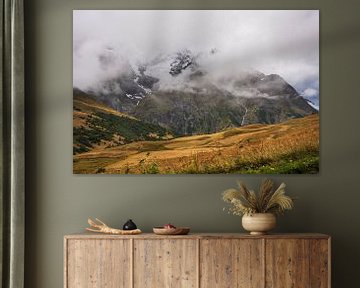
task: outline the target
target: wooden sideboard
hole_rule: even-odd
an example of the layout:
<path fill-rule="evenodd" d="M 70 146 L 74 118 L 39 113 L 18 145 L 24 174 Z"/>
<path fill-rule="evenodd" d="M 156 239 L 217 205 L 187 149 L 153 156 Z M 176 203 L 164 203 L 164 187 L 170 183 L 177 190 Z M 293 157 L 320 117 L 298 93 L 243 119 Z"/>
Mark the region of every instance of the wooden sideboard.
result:
<path fill-rule="evenodd" d="M 170 288 L 174 287 L 189 288 L 234 288 L 238 287 L 245 288 L 327 288 L 331 286 L 330 263 L 330 237 L 322 234 L 276 234 L 261 236 L 252 236 L 245 234 L 192 234 L 184 236 L 160 236 L 153 234 L 144 234 L 133 236 L 121 236 L 90 234 L 65 235 L 64 244 L 64 288 Z"/>

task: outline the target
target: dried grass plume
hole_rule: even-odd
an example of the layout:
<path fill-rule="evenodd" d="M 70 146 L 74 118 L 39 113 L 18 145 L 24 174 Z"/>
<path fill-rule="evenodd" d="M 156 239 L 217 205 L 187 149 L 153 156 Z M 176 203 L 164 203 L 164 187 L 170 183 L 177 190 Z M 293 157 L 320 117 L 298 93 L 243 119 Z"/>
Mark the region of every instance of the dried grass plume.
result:
<path fill-rule="evenodd" d="M 273 181 L 269 179 L 264 179 L 261 184 L 258 193 L 252 190 L 249 190 L 242 181 L 238 181 L 238 189 L 233 189 L 235 188 L 225 190 L 222 194 L 222 198 L 225 202 L 230 203 L 229 213 L 240 216 L 244 215 L 251 215 L 257 213 L 266 213 L 283 214 L 287 210 L 291 210 L 294 206 L 294 199 L 284 193 L 286 186 L 283 182 L 275 191 Z"/>

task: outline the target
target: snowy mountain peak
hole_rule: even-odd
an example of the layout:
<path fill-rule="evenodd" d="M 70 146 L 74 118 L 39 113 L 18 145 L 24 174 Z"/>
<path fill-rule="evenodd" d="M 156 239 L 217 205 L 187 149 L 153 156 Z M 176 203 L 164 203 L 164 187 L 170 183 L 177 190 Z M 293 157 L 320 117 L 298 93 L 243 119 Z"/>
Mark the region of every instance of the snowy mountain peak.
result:
<path fill-rule="evenodd" d="M 107 79 L 99 80 L 94 87 L 87 89 L 97 95 L 105 102 L 114 108 L 124 112 L 131 111 L 134 106 L 138 106 L 144 99 L 153 95 L 157 96 L 162 93 L 190 93 L 206 97 L 210 95 L 231 95 L 241 102 L 252 100 L 257 101 L 274 101 L 281 98 L 302 98 L 297 91 L 278 74 L 265 74 L 256 70 L 239 66 L 236 70 L 228 70 L 218 58 L 220 53 L 215 47 L 205 52 L 195 53 L 188 49 L 184 49 L 170 54 L 159 54 L 146 61 L 134 61 L 122 56 L 112 49 L 106 49 L 98 57 L 99 64 L 104 72 L 110 75 Z M 301 105 L 312 106 L 307 111 L 313 111 L 314 106 L 304 100 L 305 104 L 301 101 Z"/>
<path fill-rule="evenodd" d="M 175 58 L 170 64 L 170 69 L 169 73 L 173 76 L 175 76 L 179 74 L 184 70 L 193 65 L 194 67 L 196 64 L 195 58 L 192 54 L 190 50 L 186 49 L 185 50 L 178 52 L 177 53 Z"/>

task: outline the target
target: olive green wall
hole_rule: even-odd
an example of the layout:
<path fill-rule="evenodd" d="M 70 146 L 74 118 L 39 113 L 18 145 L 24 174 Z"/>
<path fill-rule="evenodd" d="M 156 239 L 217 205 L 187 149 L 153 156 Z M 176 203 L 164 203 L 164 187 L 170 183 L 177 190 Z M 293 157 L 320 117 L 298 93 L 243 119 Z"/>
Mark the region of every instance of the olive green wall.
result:
<path fill-rule="evenodd" d="M 221 175 L 207 176 L 72 176 L 72 9 L 320 9 L 321 23 L 321 169 L 320 175 L 271 176 L 278 183 L 287 182 L 289 194 L 297 195 L 296 209 L 280 219 L 278 232 L 321 232 L 333 235 L 333 287 L 358 287 L 360 250 L 359 208 L 360 198 L 359 178 L 360 166 L 360 138 L 359 117 L 360 97 L 358 88 L 360 63 L 360 23 L 358 16 L 360 5 L 354 1 L 345 1 L 235 0 L 231 1 L 159 0 L 127 1 L 111 0 L 35 0 L 26 2 L 26 72 L 27 132 L 26 247 L 26 287 L 41 288 L 60 288 L 63 284 L 63 234 L 83 231 L 88 216 L 98 217 L 115 226 L 119 226 L 130 217 L 146 232 L 153 226 L 168 222 L 178 225 L 190 225 L 195 232 L 234 232 L 241 231 L 239 218 L 223 212 L 223 204 L 219 197 L 221 191 L 234 185 L 236 179 L 241 178 L 254 187 L 262 176 Z"/>

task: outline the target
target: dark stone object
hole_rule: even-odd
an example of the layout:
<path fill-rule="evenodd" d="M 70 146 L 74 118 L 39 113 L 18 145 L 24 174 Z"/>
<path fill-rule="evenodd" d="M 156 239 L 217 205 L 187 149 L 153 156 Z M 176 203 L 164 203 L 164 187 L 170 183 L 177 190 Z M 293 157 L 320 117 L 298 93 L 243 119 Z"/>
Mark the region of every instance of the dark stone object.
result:
<path fill-rule="evenodd" d="M 137 228 L 136 224 L 131 220 L 133 219 L 129 219 L 123 226 L 123 230 L 133 230 L 137 229 Z"/>

